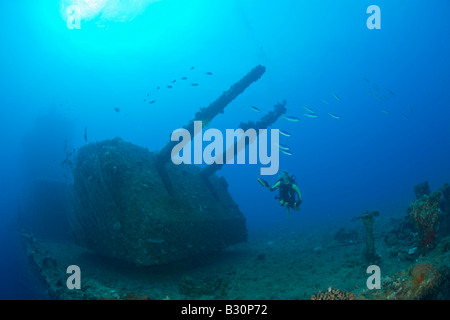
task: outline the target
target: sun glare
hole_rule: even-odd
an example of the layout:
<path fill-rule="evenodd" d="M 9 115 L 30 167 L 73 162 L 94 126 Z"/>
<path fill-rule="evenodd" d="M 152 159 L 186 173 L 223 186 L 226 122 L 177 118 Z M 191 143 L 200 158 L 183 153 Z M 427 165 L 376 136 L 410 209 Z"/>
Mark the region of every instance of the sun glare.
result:
<path fill-rule="evenodd" d="M 69 16 L 75 13 L 78 14 L 80 19 L 85 21 L 98 20 L 98 22 L 103 23 L 107 21 L 118 22 L 123 22 L 130 21 L 145 10 L 149 4 L 160 1 L 162 0 L 61 0 L 60 4 L 61 10 L 61 14 L 64 20 L 68 20 Z"/>

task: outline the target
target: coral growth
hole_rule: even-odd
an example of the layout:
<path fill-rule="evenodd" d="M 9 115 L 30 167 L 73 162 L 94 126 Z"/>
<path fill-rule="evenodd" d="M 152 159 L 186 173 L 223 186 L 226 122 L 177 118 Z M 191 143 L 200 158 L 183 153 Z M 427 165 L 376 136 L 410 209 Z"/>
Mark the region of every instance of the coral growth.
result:
<path fill-rule="evenodd" d="M 371 299 L 392 300 L 416 300 L 433 299 L 438 291 L 442 282 L 443 278 L 442 274 L 435 265 L 429 262 L 422 262 L 412 266 L 405 271 L 399 272 L 391 277 L 387 277 L 383 282 L 381 286 L 382 290 L 375 290 L 368 293 L 365 298 Z"/>
<path fill-rule="evenodd" d="M 151 300 L 150 296 L 147 294 L 140 295 L 132 292 L 128 293 L 122 293 L 119 298 L 115 296 L 109 297 L 100 297 L 99 300 Z"/>
<path fill-rule="evenodd" d="M 441 192 L 437 191 L 428 196 L 425 195 L 411 204 L 408 209 L 410 219 L 415 228 L 419 234 L 419 244 L 422 249 L 426 249 L 433 246 L 435 237 L 435 230 L 438 220 L 439 222 L 440 208 L 440 204 Z"/>
<path fill-rule="evenodd" d="M 315 294 L 311 296 L 311 300 L 357 300 L 358 296 L 350 292 L 334 288 L 333 290 L 331 287 L 325 292 L 319 291 Z"/>

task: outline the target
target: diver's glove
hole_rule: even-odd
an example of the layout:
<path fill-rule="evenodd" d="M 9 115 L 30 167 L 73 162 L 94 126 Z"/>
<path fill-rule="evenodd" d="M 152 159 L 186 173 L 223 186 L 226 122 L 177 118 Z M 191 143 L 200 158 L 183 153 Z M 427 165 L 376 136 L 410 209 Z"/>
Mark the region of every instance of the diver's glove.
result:
<path fill-rule="evenodd" d="M 294 208 L 298 209 L 299 208 L 301 203 L 302 203 L 302 200 L 298 200 L 300 201 L 294 203 Z"/>

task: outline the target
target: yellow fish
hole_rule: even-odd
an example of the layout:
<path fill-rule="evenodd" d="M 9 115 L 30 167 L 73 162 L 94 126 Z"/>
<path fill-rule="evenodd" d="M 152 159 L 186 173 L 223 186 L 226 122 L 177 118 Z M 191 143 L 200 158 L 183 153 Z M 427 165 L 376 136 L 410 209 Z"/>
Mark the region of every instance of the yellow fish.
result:
<path fill-rule="evenodd" d="M 287 151 L 291 149 L 287 146 L 282 144 L 280 144 L 278 145 L 280 150 L 285 151 Z"/>
<path fill-rule="evenodd" d="M 285 154 L 288 155 L 292 156 L 294 154 L 289 151 L 283 150 L 281 149 L 280 151 Z"/>
<path fill-rule="evenodd" d="M 328 113 L 330 116 L 336 119 L 340 119 L 340 116 L 335 115 L 330 113 Z"/>
<path fill-rule="evenodd" d="M 257 112 L 261 112 L 262 111 L 258 108 L 254 106 L 249 106 L 251 105 L 247 106 L 249 108 Z"/>
<path fill-rule="evenodd" d="M 315 111 L 304 106 L 302 106 L 305 110 L 313 114 L 315 113 Z"/>
<path fill-rule="evenodd" d="M 294 122 L 299 122 L 300 120 L 299 118 L 292 116 L 286 116 L 282 115 L 281 118 L 283 118 L 287 120 L 287 121 Z"/>
<path fill-rule="evenodd" d="M 343 100 L 341 98 L 334 93 L 332 92 L 331 94 L 335 97 L 337 101 L 341 102 Z"/>
<path fill-rule="evenodd" d="M 292 135 L 288 132 L 280 129 L 278 129 L 280 134 L 284 135 L 285 136 L 289 137 Z"/>

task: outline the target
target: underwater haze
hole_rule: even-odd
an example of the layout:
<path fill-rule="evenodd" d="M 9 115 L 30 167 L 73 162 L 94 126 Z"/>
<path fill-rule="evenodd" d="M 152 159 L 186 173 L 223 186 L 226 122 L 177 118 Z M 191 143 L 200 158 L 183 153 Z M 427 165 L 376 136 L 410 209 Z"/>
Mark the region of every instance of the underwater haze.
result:
<path fill-rule="evenodd" d="M 403 219 L 411 202 L 415 200 L 414 186 L 427 181 L 432 192 L 450 181 L 450 58 L 448 1 L 323 0 L 317 1 L 269 0 L 126 0 L 24 0 L 0 2 L 0 88 L 1 94 L 0 121 L 0 209 L 0 299 L 49 299 L 46 287 L 28 260 L 30 254 L 20 239 L 23 234 L 51 234 L 54 239 L 70 241 L 70 235 L 53 213 L 70 211 L 55 192 L 73 185 L 72 169 L 78 152 L 83 146 L 117 138 L 157 153 L 166 146 L 172 133 L 187 124 L 201 108 L 207 107 L 258 64 L 265 67 L 264 74 L 247 88 L 208 124 L 208 128 L 237 129 L 241 123 L 258 120 L 285 100 L 286 113 L 268 126 L 267 130 L 280 129 L 279 170 L 275 175 L 262 176 L 259 171 L 265 164 L 226 164 L 216 173 L 228 182 L 228 191 L 244 216 L 250 245 L 254 241 L 272 245 L 286 235 L 315 238 L 319 234 L 336 231 L 367 211 L 379 210 L 380 225 L 389 226 L 390 219 Z M 286 210 L 275 197 L 279 191 L 270 192 L 256 181 L 260 177 L 273 186 L 278 180 L 283 169 L 294 175 L 302 200 L 299 210 Z M 367 8 L 373 4 L 381 9 L 380 29 L 369 29 Z M 231 290 L 225 298 L 252 298 L 249 290 L 233 297 Z M 311 241 L 310 248 L 323 248 L 325 244 Z"/>

